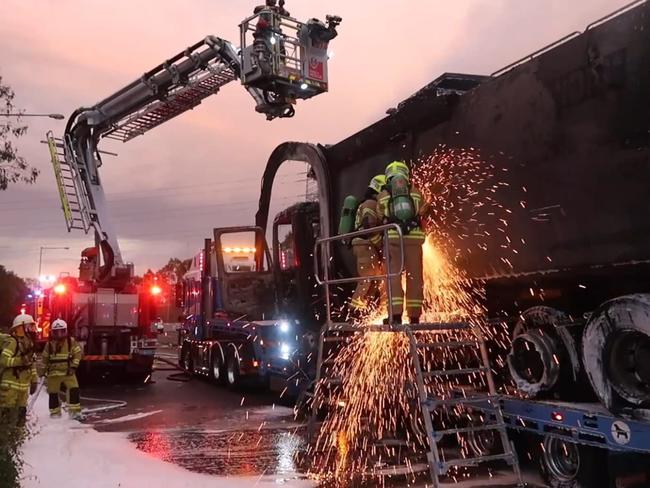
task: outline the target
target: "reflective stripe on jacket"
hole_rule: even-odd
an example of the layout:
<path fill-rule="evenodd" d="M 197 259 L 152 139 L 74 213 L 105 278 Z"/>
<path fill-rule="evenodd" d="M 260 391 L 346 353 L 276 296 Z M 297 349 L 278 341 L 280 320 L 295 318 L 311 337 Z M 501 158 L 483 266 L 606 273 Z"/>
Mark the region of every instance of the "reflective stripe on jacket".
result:
<path fill-rule="evenodd" d="M 374 199 L 367 199 L 359 205 L 355 218 L 355 230 L 370 229 L 379 225 L 381 221 L 378 216 L 377 209 L 377 201 Z M 377 233 L 373 234 L 368 234 L 362 237 L 354 239 L 353 242 L 359 239 L 368 240 L 374 245 L 377 246 L 381 244 L 382 237 L 381 233 Z"/>
<path fill-rule="evenodd" d="M 12 336 L 8 336 L 4 341 L 0 355 L 0 386 L 14 390 L 23 391 L 29 390 L 30 383 L 35 382 L 37 378 L 36 370 L 34 362 L 33 345 L 29 338 L 19 338 Z"/>
<path fill-rule="evenodd" d="M 63 340 L 50 340 L 44 349 L 43 354 L 43 362 L 48 376 L 65 376 L 69 374 L 69 370 L 78 368 L 82 355 L 82 350 L 80 346 L 74 338 L 69 337 Z"/>

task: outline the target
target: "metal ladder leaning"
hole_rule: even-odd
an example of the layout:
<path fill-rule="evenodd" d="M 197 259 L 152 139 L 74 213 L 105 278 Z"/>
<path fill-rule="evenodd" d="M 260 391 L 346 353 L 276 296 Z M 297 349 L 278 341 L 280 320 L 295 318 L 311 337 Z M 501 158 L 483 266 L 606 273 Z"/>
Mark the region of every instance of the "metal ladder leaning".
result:
<path fill-rule="evenodd" d="M 68 231 L 72 229 L 79 229 L 87 233 L 91 225 L 90 208 L 85 188 L 70 146 L 61 139 L 55 137 L 50 130 L 46 135 L 49 148 L 56 181 Z"/>
<path fill-rule="evenodd" d="M 403 333 L 408 339 L 410 356 L 427 443 L 427 466 L 434 488 L 443 487 L 440 477 L 450 474 L 454 469 L 479 466 L 484 463 L 505 462 L 512 471 L 517 486 L 524 486 L 517 457 L 508 435 L 494 381 L 484 338 L 479 327 L 465 322 L 449 323 L 425 323 L 414 325 L 391 324 L 393 313 L 391 303 L 392 293 L 390 279 L 401 274 L 404 266 L 404 248 L 401 228 L 394 223 L 373 228 L 317 240 L 314 249 L 315 280 L 325 288 L 327 320 L 321 329 L 315 383 L 309 429 L 311 438 L 319 408 L 328 401 L 326 390 L 343 384 L 343 378 L 330 377 L 327 366 L 334 362 L 334 356 L 325 352 L 328 343 L 345 344 L 349 335 L 370 332 Z M 386 284 L 389 324 L 361 326 L 332 322 L 330 285 L 382 279 Z M 385 273 L 368 278 L 358 277 L 330 279 L 328 265 L 330 261 L 330 243 L 381 232 L 384 236 Z M 463 364 L 464 358 L 456 359 L 454 368 L 448 368 L 444 359 L 442 368 L 430 369 L 433 352 L 441 353 L 442 357 L 449 357 L 451 351 L 467 350 L 474 354 L 475 364 Z M 399 236 L 401 261 L 398 272 L 391 273 L 387 234 L 389 229 L 396 230 Z M 439 444 L 447 436 L 455 436 L 459 443 L 464 442 L 468 455 L 449 458 Z M 463 410 L 464 424 L 438 428 L 434 423 L 434 417 L 455 416 L 460 417 L 458 409 Z M 448 384 L 451 378 L 464 378 L 472 384 L 482 383 L 487 389 L 476 390 L 459 382 L 454 386 Z M 448 379 L 444 390 L 433 391 L 429 380 Z M 435 337 L 447 334 L 446 338 L 439 340 Z M 473 394 L 466 394 L 469 388 Z"/>

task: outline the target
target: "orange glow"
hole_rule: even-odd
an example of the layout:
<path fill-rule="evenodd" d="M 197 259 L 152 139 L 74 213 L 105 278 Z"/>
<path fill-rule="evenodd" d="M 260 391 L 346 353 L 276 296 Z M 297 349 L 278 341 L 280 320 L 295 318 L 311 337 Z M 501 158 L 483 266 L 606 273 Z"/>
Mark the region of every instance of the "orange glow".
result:
<path fill-rule="evenodd" d="M 60 283 L 60 284 L 55 285 L 53 289 L 56 294 L 61 295 L 65 293 L 66 291 L 66 287 L 64 284 Z"/>
<path fill-rule="evenodd" d="M 161 287 L 157 285 L 153 285 L 150 290 L 150 293 L 155 296 L 159 295 L 162 293 L 162 289 Z"/>

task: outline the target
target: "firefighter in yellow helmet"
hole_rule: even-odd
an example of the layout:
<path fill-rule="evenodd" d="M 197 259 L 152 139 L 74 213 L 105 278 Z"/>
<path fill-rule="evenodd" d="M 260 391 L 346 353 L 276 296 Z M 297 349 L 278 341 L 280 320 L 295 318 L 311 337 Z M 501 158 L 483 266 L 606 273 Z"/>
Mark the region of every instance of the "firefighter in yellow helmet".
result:
<path fill-rule="evenodd" d="M 34 344 L 30 336 L 35 326 L 35 322 L 32 316 L 27 314 L 20 314 L 14 318 L 9 335 L 4 335 L 2 339 L 0 357 L 0 406 L 3 418 L 9 418 L 11 422 L 15 422 L 20 425 L 24 424 L 26 417 L 27 403 L 29 394 L 36 391 L 37 378 L 34 353 Z"/>
<path fill-rule="evenodd" d="M 380 256 L 382 241 L 382 233 L 377 233 L 353 239 L 352 248 L 357 264 L 357 275 L 361 277 L 375 276 L 382 273 L 382 265 Z M 370 229 L 382 224 L 377 212 L 377 197 L 383 190 L 386 184 L 386 179 L 384 175 L 377 175 L 371 179 L 366 192 L 364 200 L 357 209 L 355 220 L 355 230 Z M 380 279 L 372 281 L 362 281 L 358 283 L 350 303 L 352 311 L 358 316 L 362 315 L 367 310 L 374 296 L 379 293 L 380 303 L 386 303 L 384 282 Z"/>
<path fill-rule="evenodd" d="M 386 167 L 385 175 L 387 180 L 386 189 L 378 196 L 378 214 L 383 223 L 396 223 L 400 225 L 404 238 L 404 269 L 406 276 L 406 290 L 402 290 L 402 280 L 399 276 L 391 279 L 391 302 L 393 310 L 393 323 L 401 323 L 401 319 L 405 305 L 410 324 L 419 323 L 423 302 L 423 255 L 422 246 L 425 240 L 425 235 L 420 221 L 426 210 L 422 193 L 411 183 L 409 167 L 402 161 L 394 161 Z M 389 230 L 388 234 L 389 244 L 390 268 L 391 273 L 397 273 L 400 263 L 400 254 L 399 237 L 396 230 Z"/>
<path fill-rule="evenodd" d="M 74 338 L 69 336 L 67 324 L 63 319 L 57 319 L 52 323 L 50 339 L 43 350 L 43 360 L 47 382 L 47 389 L 49 396 L 49 403 L 50 415 L 56 417 L 61 416 L 61 409 L 59 397 L 62 385 L 66 387 L 69 413 L 71 418 L 78 418 L 81 412 L 79 387 L 75 372 L 79 366 L 82 354 L 81 348 Z"/>

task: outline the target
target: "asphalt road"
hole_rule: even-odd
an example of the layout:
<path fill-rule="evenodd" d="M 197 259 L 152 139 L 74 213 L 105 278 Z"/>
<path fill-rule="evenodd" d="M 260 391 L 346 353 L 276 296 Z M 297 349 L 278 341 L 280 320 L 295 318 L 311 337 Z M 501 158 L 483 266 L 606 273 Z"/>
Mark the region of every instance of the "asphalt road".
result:
<path fill-rule="evenodd" d="M 272 476 L 279 485 L 294 479 L 304 478 L 296 464 L 296 457 L 305 447 L 305 426 L 294 421 L 292 408 L 280 405 L 277 395 L 250 391 L 234 391 L 212 384 L 207 380 L 179 375 L 169 365 L 158 362 L 150 384 L 100 384 L 82 389 L 82 397 L 126 402 L 125 406 L 110 411 L 89 415 L 84 422 L 93 425 L 99 432 L 126 432 L 136 448 L 192 471 L 223 476 Z M 171 360 L 176 358 L 175 336 L 173 332 L 161 337 L 159 355 Z M 513 486 L 509 484 L 493 484 L 495 480 L 476 480 L 453 485 L 457 488 L 492 486 Z M 100 401 L 83 401 L 85 409 L 107 404 Z M 408 486 L 398 481 L 394 486 Z"/>

